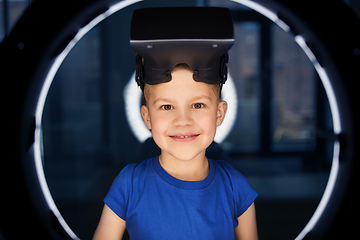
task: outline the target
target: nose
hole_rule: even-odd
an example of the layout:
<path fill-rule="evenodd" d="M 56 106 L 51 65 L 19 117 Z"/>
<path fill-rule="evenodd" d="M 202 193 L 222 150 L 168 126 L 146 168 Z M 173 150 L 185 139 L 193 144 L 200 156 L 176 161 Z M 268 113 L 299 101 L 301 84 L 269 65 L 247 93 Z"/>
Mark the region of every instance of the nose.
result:
<path fill-rule="evenodd" d="M 173 121 L 173 125 L 176 127 L 191 126 L 194 122 L 194 121 L 191 115 L 190 111 L 182 110 L 184 111 L 178 111 L 177 115 L 176 116 Z"/>

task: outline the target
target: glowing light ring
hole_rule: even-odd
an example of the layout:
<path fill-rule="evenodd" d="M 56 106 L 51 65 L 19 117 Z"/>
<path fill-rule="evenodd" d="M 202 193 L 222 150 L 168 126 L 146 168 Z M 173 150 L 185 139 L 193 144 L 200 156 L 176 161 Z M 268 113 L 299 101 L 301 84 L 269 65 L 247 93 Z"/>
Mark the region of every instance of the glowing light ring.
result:
<path fill-rule="evenodd" d="M 318 74 L 321 80 L 328 98 L 332 117 L 333 121 L 333 130 L 335 134 L 339 134 L 342 132 L 340 114 L 337 101 L 335 95 L 334 90 L 332 86 L 329 78 L 324 68 L 320 65 L 315 56 L 307 45 L 304 38 L 299 35 L 295 36 L 295 40 L 303 50 L 306 54 L 312 63 Z M 335 141 L 333 155 L 332 164 L 327 184 L 324 193 L 318 206 L 312 217 L 305 227 L 298 236 L 295 240 L 299 240 L 304 238 L 308 232 L 312 230 L 320 218 L 324 211 L 326 206 L 329 201 L 335 185 L 337 178 L 339 169 L 339 165 L 340 145 L 338 141 Z"/>
<path fill-rule="evenodd" d="M 152 136 L 151 132 L 147 128 L 143 121 L 140 110 L 141 104 L 142 93 L 135 80 L 135 72 L 131 77 L 124 89 L 124 93 L 123 93 L 125 104 L 125 110 L 128 123 L 133 133 L 140 143 L 142 143 Z"/>
<path fill-rule="evenodd" d="M 217 129 L 217 131 L 215 136 L 214 141 L 218 143 L 222 143 L 233 128 L 237 115 L 238 105 L 238 101 L 235 84 L 230 74 L 228 74 L 228 78 L 227 83 L 223 85 L 222 94 L 222 98 L 228 103 L 228 107 L 226 115 L 224 120 L 222 124 Z"/>
<path fill-rule="evenodd" d="M 280 19 L 279 18 L 277 14 L 261 5 L 260 4 L 250 0 L 232 0 L 230 1 L 236 2 L 243 5 L 248 7 L 263 15 L 269 19 L 276 24 L 286 32 L 288 32 L 290 31 L 290 27 L 284 22 Z"/>
<path fill-rule="evenodd" d="M 328 98 L 332 116 L 333 122 L 333 129 L 335 134 L 339 134 L 342 132 L 341 127 L 340 111 L 339 110 L 338 105 L 334 91 L 327 73 L 323 67 L 319 63 L 315 56 L 311 50 L 307 45 L 305 39 L 301 35 L 295 36 L 295 40 L 305 53 L 313 65 L 319 76 L 325 89 L 326 94 Z M 330 173 L 326 188 L 319 204 L 317 208 L 312 217 L 305 227 L 300 233 L 295 240 L 299 240 L 304 238 L 315 226 L 319 220 L 324 211 L 326 206 L 330 199 L 337 179 L 339 168 L 339 163 L 340 145 L 337 140 L 334 144 L 334 148 L 332 164 Z M 244 5 L 260 13 L 272 21 L 276 24 L 286 32 L 290 32 L 290 27 L 278 18 L 277 14 L 273 12 L 259 4 L 249 0 L 231 0 Z"/>
<path fill-rule="evenodd" d="M 98 16 L 85 26 L 79 30 L 75 36 L 60 54 L 56 58 L 47 75 L 44 82 L 39 96 L 35 113 L 36 127 L 34 135 L 34 158 L 36 170 L 38 178 L 43 194 L 48 205 L 51 210 L 57 218 L 59 222 L 63 228 L 71 238 L 75 239 L 79 239 L 76 235 L 71 229 L 66 222 L 60 213 L 51 195 L 45 176 L 42 162 L 41 143 L 41 126 L 43 111 L 47 95 L 55 75 L 65 58 L 79 40 L 88 32 L 99 23 L 106 18 L 116 12 L 120 10 L 142 0 L 125 0 L 114 5 L 110 7 L 107 11 L 103 13 Z"/>
<path fill-rule="evenodd" d="M 50 86 L 57 71 L 65 58 L 78 41 L 89 31 L 95 26 L 107 17 L 120 10 L 142 0 L 125 0 L 112 6 L 105 12 L 94 19 L 84 27 L 80 29 L 74 38 L 70 42 L 59 56 L 55 60 L 46 77 L 40 93 L 35 113 L 36 123 L 34 150 L 34 159 L 39 182 L 48 206 L 53 212 L 64 229 L 73 239 L 79 239 L 69 227 L 61 215 L 54 202 L 47 184 L 42 163 L 41 142 L 41 125 L 43 109 Z M 303 50 L 313 64 L 324 86 L 330 105 L 334 126 L 334 133 L 339 134 L 342 132 L 341 127 L 341 121 L 338 106 L 334 92 L 328 76 L 326 72 L 317 61 L 315 56 L 307 45 L 302 36 L 296 36 L 295 40 Z M 337 177 L 339 168 L 339 159 L 340 145 L 337 140 L 334 144 L 334 150 L 332 166 L 328 182 L 322 198 L 315 212 L 309 222 L 296 239 L 302 239 L 306 234 L 312 230 L 320 218 L 332 194 Z M 278 18 L 277 14 L 259 4 L 249 0 L 231 0 L 244 5 L 258 12 L 271 20 L 286 32 L 290 32 L 290 27 Z M 216 136 L 216 141 L 220 142 L 227 136 L 220 134 Z M 227 116 L 229 122 L 233 121 L 231 117 Z M 219 132 L 227 132 L 225 131 L 219 129 Z M 224 126 L 230 123 L 224 122 Z"/>

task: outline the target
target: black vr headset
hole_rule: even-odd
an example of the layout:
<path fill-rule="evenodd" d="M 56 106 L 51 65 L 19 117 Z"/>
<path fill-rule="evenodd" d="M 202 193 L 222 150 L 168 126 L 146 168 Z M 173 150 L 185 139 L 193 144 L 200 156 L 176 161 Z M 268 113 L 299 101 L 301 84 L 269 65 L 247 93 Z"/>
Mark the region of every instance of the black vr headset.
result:
<path fill-rule="evenodd" d="M 137 53 L 136 60 L 136 80 L 139 86 L 143 89 L 144 83 L 152 85 L 171 81 L 171 72 L 176 65 L 185 63 L 194 71 L 193 77 L 195 81 L 211 84 L 224 84 L 227 79 L 227 73 L 228 51 L 234 43 L 233 24 L 230 12 L 227 8 L 207 7 L 176 7 L 172 8 L 155 8 L 139 9 L 134 11 L 131 24 L 130 43 Z"/>

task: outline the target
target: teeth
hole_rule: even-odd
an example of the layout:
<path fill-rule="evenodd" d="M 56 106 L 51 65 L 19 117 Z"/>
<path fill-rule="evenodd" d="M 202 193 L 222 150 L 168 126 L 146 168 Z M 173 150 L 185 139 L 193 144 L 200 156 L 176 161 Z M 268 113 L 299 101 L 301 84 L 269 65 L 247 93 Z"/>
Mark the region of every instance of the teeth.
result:
<path fill-rule="evenodd" d="M 179 135 L 172 135 L 174 136 L 170 136 L 176 138 L 184 139 L 196 136 L 198 135 L 183 135 L 177 136 Z"/>

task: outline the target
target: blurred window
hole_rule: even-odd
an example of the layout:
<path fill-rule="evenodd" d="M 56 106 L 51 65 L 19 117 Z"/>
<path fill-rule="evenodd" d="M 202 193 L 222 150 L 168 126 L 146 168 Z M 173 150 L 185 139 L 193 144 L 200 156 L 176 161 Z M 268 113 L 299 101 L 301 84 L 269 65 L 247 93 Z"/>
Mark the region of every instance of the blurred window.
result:
<path fill-rule="evenodd" d="M 247 21 L 245 22 L 236 22 L 234 28 L 236 41 L 229 53 L 229 72 L 233 79 L 235 84 L 238 104 L 237 117 L 233 128 L 223 144 L 223 145 L 228 151 L 233 153 L 246 152 L 254 152 L 259 151 L 261 146 L 260 119 L 261 115 L 260 114 L 260 75 L 261 77 L 259 56 L 260 52 L 259 46 L 260 32 L 260 25 L 256 22 Z"/>
<path fill-rule="evenodd" d="M 273 53 L 272 60 L 272 66 L 271 87 L 272 91 L 271 106 L 271 114 L 272 124 L 271 128 L 272 142 L 271 148 L 275 151 L 311 151 L 315 149 L 315 136 L 314 131 L 316 127 L 316 81 L 318 81 L 315 71 L 310 61 L 291 36 L 278 27 L 273 25 L 271 30 L 272 32 L 272 49 Z"/>
<path fill-rule="evenodd" d="M 31 0 L 0 0 L 0 41 L 4 39 L 9 33 L 23 13 L 31 3 L 33 1 Z"/>

